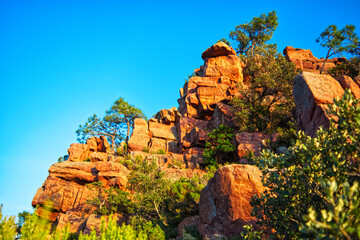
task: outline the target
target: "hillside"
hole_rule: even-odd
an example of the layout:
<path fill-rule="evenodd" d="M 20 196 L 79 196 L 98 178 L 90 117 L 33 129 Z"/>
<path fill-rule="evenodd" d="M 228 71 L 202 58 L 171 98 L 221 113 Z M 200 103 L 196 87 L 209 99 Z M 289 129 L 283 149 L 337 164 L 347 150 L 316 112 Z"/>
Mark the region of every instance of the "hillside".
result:
<path fill-rule="evenodd" d="M 88 200 L 103 194 L 102 189 L 91 187 L 91 183 L 101 182 L 104 189 L 115 188 L 133 194 L 128 182 L 135 170 L 127 162 L 136 159 L 150 162 L 154 160 L 164 173 L 164 177 L 173 181 L 178 181 L 182 178 L 201 178 L 207 174 L 204 168 L 204 152 L 207 145 L 209 133 L 223 125 L 235 128 L 231 98 L 239 94 L 237 86 L 246 83 L 243 71 L 246 65 L 237 56 L 234 50 L 220 41 L 201 54 L 205 64 L 194 70 L 194 76 L 189 79 L 180 90 L 179 107 L 161 110 L 148 121 L 136 118 L 131 137 L 128 143 L 129 155 L 125 156 L 112 151 L 106 137 L 88 139 L 87 144 L 73 143 L 68 150 L 69 157 L 66 161 L 54 164 L 49 168 L 49 176 L 36 193 L 32 203 L 33 206 L 38 206 L 37 213 L 40 217 L 45 218 L 54 223 L 57 228 L 61 228 L 70 222 L 70 231 L 89 233 L 94 226 L 99 231 L 100 218 L 96 214 L 96 206 Z M 181 219 L 178 236 L 182 236 L 184 227 L 196 226 L 198 232 L 209 240 L 216 236 L 225 236 L 230 237 L 241 233 L 244 225 L 252 225 L 255 229 L 259 229 L 256 218 L 252 216 L 250 203 L 252 195 L 260 195 L 265 189 L 261 181 L 262 173 L 257 167 L 248 164 L 247 155 L 251 152 L 258 157 L 261 150 L 276 142 L 279 137 L 279 133 L 267 134 L 260 132 L 238 132 L 233 139 L 236 149 L 236 156 L 232 161 L 237 164 L 221 167 L 201 192 L 197 215 Z M 324 60 L 315 58 L 310 51 L 288 47 L 284 50 L 285 58 L 293 63 L 303 72 L 295 77 L 293 88 L 298 127 L 313 137 L 320 126 L 329 127 L 331 117 L 327 113 L 327 104 L 332 103 L 334 98 L 343 96 L 344 89 L 350 89 L 356 97 L 360 97 L 359 77 L 353 80 L 347 76 L 337 80 L 318 72 Z M 346 60 L 335 58 L 327 62 L 326 70 Z M 131 215 L 119 212 L 118 223 L 128 222 Z"/>

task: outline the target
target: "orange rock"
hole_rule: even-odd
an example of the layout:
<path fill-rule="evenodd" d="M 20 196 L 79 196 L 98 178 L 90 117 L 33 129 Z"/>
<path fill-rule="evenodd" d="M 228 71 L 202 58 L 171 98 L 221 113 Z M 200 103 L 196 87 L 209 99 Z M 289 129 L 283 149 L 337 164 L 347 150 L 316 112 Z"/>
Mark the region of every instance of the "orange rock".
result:
<path fill-rule="evenodd" d="M 222 42 L 218 42 L 209 48 L 205 51 L 204 51 L 202 55 L 202 59 L 211 58 L 221 56 L 237 55 L 234 49 L 226 44 Z"/>
<path fill-rule="evenodd" d="M 152 137 L 160 138 L 170 140 L 176 140 L 177 138 L 177 132 L 176 127 L 172 125 L 168 125 L 155 122 L 149 121 L 149 130 Z"/>
<path fill-rule="evenodd" d="M 350 89 L 355 98 L 359 99 L 360 97 L 360 88 L 349 76 L 343 75 L 337 79 L 340 83 L 344 90 L 345 89 Z"/>
<path fill-rule="evenodd" d="M 309 135 L 314 136 L 317 129 L 321 126 L 328 127 L 329 125 L 329 117 L 326 112 L 327 108 L 327 104 L 332 103 L 335 97 L 340 97 L 343 95 L 344 91 L 339 82 L 330 76 L 328 75 L 307 72 L 303 72 L 295 77 L 293 91 L 296 108 L 297 122 L 299 127 Z"/>
<path fill-rule="evenodd" d="M 263 143 L 267 140 L 271 140 L 271 136 L 261 133 L 252 133 L 243 132 L 236 134 L 236 138 L 238 145 L 237 149 L 239 158 L 241 159 L 245 157 L 249 154 L 250 151 L 254 153 L 255 156 L 259 156 L 262 149 Z"/>
<path fill-rule="evenodd" d="M 184 148 L 189 148 L 191 145 L 190 132 L 196 127 L 200 129 L 204 129 L 207 127 L 208 121 L 206 121 L 198 119 L 186 117 L 182 117 L 177 125 L 178 140 L 177 138 L 177 140 L 179 144 L 179 152 L 182 152 L 183 147 Z"/>
<path fill-rule="evenodd" d="M 360 75 L 358 76 L 356 76 L 353 80 L 360 88 Z"/>
<path fill-rule="evenodd" d="M 198 229 L 201 235 L 206 239 L 212 239 L 215 235 L 230 237 L 240 234 L 244 225 L 252 225 L 254 229 L 258 229 L 256 223 L 257 219 L 250 214 L 252 209 L 250 202 L 253 195 L 260 195 L 264 190 L 264 188 L 261 181 L 262 173 L 256 166 L 235 164 L 219 168 L 212 179 L 208 183 L 206 187 L 202 190 L 199 205 L 200 222 L 198 225 Z"/>
<path fill-rule="evenodd" d="M 130 138 L 128 142 L 128 146 L 129 150 L 134 151 L 141 151 L 145 148 L 147 148 L 150 141 L 150 137 L 148 128 L 148 124 L 144 119 L 140 118 L 136 118 L 134 121 L 134 127 Z"/>

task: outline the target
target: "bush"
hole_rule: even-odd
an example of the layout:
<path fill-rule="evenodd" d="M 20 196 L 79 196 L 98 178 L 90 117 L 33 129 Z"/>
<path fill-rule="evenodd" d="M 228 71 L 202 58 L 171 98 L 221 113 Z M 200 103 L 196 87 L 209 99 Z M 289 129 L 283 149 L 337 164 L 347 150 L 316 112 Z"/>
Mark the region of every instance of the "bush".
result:
<path fill-rule="evenodd" d="M 161 149 L 158 149 L 156 153 L 159 154 L 166 154 L 165 150 Z"/>
<path fill-rule="evenodd" d="M 347 61 L 334 67 L 329 70 L 328 71 L 329 74 L 336 79 L 343 75 L 346 75 L 352 78 L 356 78 L 355 77 L 360 75 L 360 58 L 358 57 L 354 57 Z"/>
<path fill-rule="evenodd" d="M 218 164 L 223 164 L 228 162 L 232 162 L 237 159 L 236 147 L 234 143 L 234 138 L 235 134 L 233 129 L 221 124 L 218 128 L 213 130 L 212 132 L 208 134 L 208 142 L 206 143 L 206 147 L 204 153 L 204 164 L 207 166 L 218 166 Z"/>
<path fill-rule="evenodd" d="M 303 217 L 308 215 L 309 208 L 312 216 L 322 214 L 320 209 L 331 209 L 331 201 L 326 194 L 326 190 L 323 186 L 322 182 L 335 181 L 340 187 L 332 194 L 337 198 L 341 197 L 343 186 L 347 182 L 351 185 L 360 178 L 360 157 L 360 100 L 355 100 L 350 92 L 346 91 L 341 100 L 335 100 L 329 111 L 334 117 L 328 130 L 320 129 L 317 133 L 317 137 L 313 138 L 307 136 L 302 132 L 298 132 L 298 138 L 295 145 L 289 149 L 290 154 L 284 155 L 277 155 L 269 151 L 264 151 L 259 160 L 259 166 L 263 171 L 266 178 L 263 185 L 268 188 L 260 198 L 255 197 L 252 203 L 254 214 L 264 226 L 275 230 L 271 237 L 282 239 L 315 238 L 314 234 L 310 231 L 298 231 L 301 227 L 306 225 L 307 221 Z M 350 208 L 343 208 L 345 212 L 351 216 Z"/>
<path fill-rule="evenodd" d="M 3 240 L 14 239 L 17 234 L 17 229 L 14 216 L 7 217 L 3 217 L 2 213 L 2 209 L 3 205 L 1 203 L 0 208 L 0 240 Z"/>

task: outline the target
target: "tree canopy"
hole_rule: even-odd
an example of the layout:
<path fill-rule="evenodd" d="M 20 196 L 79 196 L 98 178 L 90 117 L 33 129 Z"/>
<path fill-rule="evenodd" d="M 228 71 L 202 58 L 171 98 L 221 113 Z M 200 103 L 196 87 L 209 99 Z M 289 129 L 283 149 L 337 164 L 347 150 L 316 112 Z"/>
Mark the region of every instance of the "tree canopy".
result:
<path fill-rule="evenodd" d="M 87 121 L 84 125 L 80 125 L 78 130 L 76 132 L 78 136 L 78 141 L 83 143 L 86 142 L 87 138 L 97 136 L 106 136 L 108 140 L 111 144 L 112 149 L 114 150 L 115 146 L 119 145 L 121 141 L 125 140 L 126 144 L 130 134 L 133 127 L 135 117 L 136 118 L 142 118 L 146 119 L 144 113 L 139 109 L 131 105 L 122 98 L 119 98 L 111 107 L 110 109 L 106 111 L 106 115 L 102 118 L 99 118 L 95 113 L 93 116 L 89 117 Z"/>
<path fill-rule="evenodd" d="M 316 42 L 320 43 L 321 46 L 328 48 L 327 54 L 325 60 L 321 69 L 319 74 L 321 74 L 324 68 L 326 62 L 328 58 L 334 55 L 339 54 L 343 52 L 354 53 L 359 52 L 359 40 L 355 32 L 355 25 L 347 25 L 342 29 L 338 29 L 336 25 L 330 25 L 321 33 L 319 38 L 316 39 Z"/>
<path fill-rule="evenodd" d="M 248 23 L 237 25 L 235 31 L 230 31 L 230 38 L 236 42 L 236 49 L 237 53 L 244 55 L 248 54 L 250 52 L 253 57 L 255 53 L 255 48 L 260 47 L 266 47 L 270 46 L 265 43 L 272 38 L 273 33 L 278 25 L 277 17 L 275 11 L 271 11 L 267 15 L 263 14 L 259 17 L 255 17 Z"/>

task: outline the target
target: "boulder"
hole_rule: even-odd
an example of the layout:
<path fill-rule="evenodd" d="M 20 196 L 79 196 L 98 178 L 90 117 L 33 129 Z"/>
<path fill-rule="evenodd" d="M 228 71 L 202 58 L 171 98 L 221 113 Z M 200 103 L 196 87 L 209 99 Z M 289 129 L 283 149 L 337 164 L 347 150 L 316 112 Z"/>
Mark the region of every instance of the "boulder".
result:
<path fill-rule="evenodd" d="M 343 95 L 344 91 L 339 82 L 330 76 L 329 75 L 307 72 L 303 72 L 295 77 L 294 82 L 293 91 L 296 108 L 297 121 L 299 128 L 311 136 L 315 135 L 317 129 L 321 126 L 328 127 L 330 123 L 330 116 L 325 112 L 328 109 L 327 104 L 332 104 L 335 97 L 340 97 Z"/>
<path fill-rule="evenodd" d="M 148 128 L 148 124 L 145 119 L 140 118 L 136 118 L 134 121 L 134 127 L 130 138 L 128 142 L 128 146 L 129 150 L 134 151 L 141 151 L 145 148 L 147 148 L 150 141 L 150 137 Z"/>
<path fill-rule="evenodd" d="M 221 56 L 237 55 L 234 49 L 230 47 L 226 44 L 222 42 L 219 42 L 210 47 L 202 53 L 202 59 L 211 58 Z"/>
<path fill-rule="evenodd" d="M 182 151 L 186 149 L 184 148 L 188 148 L 192 145 L 190 135 L 191 131 L 195 128 L 202 129 L 206 129 L 208 122 L 208 121 L 192 118 L 186 117 L 182 117 L 177 125 L 177 141 L 179 144 L 179 152 L 184 152 Z"/>
<path fill-rule="evenodd" d="M 177 108 L 174 107 L 170 109 L 163 109 L 159 111 L 159 112 L 155 114 L 155 119 L 157 119 L 159 123 L 168 125 L 172 125 L 176 124 L 179 120 L 181 116 L 177 109 Z"/>
<path fill-rule="evenodd" d="M 360 87 L 353 81 L 351 77 L 344 75 L 337 79 L 341 85 L 343 89 L 350 89 L 355 98 L 359 99 L 360 97 Z"/>
<path fill-rule="evenodd" d="M 237 149 L 239 158 L 241 159 L 247 156 L 250 152 L 254 153 L 255 156 L 259 156 L 262 149 L 263 145 L 266 145 L 266 140 L 271 141 L 271 137 L 272 136 L 257 132 L 253 133 L 242 132 L 236 134 L 236 138 L 238 145 Z"/>
<path fill-rule="evenodd" d="M 221 102 L 220 102 L 216 104 L 216 107 L 214 113 L 211 118 L 209 122 L 208 127 L 214 129 L 218 127 L 222 124 L 230 127 L 234 127 L 236 125 L 235 124 L 233 120 L 232 108 L 228 105 Z"/>
<path fill-rule="evenodd" d="M 198 230 L 205 239 L 211 239 L 215 236 L 225 236 L 230 238 L 241 233 L 244 225 L 252 225 L 256 229 L 260 229 L 256 224 L 257 219 L 251 215 L 252 208 L 250 204 L 253 195 L 260 195 L 265 189 L 261 181 L 262 173 L 256 166 L 235 164 L 219 168 L 212 179 L 210 179 L 206 187 L 202 190 L 199 205 L 199 223 L 192 223 L 198 226 Z"/>

